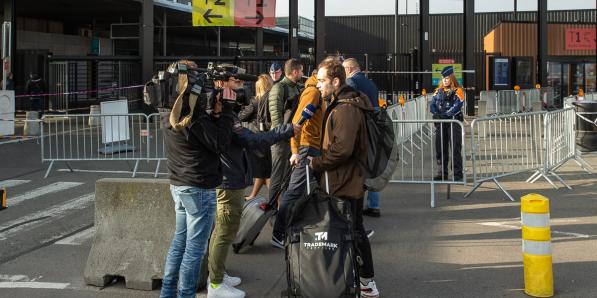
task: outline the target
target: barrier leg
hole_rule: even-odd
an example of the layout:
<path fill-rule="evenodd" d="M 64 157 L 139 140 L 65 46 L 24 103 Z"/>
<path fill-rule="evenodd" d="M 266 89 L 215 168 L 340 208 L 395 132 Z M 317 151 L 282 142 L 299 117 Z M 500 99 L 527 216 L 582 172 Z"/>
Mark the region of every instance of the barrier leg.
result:
<path fill-rule="evenodd" d="M 161 160 L 158 160 L 157 163 L 156 170 L 155 168 L 154 178 L 157 178 L 158 176 L 160 166 L 161 162 Z"/>
<path fill-rule="evenodd" d="M 550 172 L 550 174 L 557 178 L 566 188 L 571 189 L 572 189 L 571 186 L 566 183 L 563 179 L 563 178 L 554 172 Z"/>
<path fill-rule="evenodd" d="M 132 175 L 132 178 L 135 178 L 137 171 L 139 163 L 139 160 L 136 160 Z"/>
<path fill-rule="evenodd" d="M 451 192 L 451 184 L 447 184 L 447 195 L 446 199 L 449 200 L 450 200 Z"/>
<path fill-rule="evenodd" d="M 435 208 L 435 183 L 431 183 L 431 203 L 430 201 L 431 208 Z"/>
<path fill-rule="evenodd" d="M 479 188 L 485 181 L 478 183 L 474 186 L 473 187 L 469 192 L 464 195 L 464 198 L 467 198 L 469 196 Z"/>
<path fill-rule="evenodd" d="M 539 178 L 540 180 L 540 178 L 545 176 L 546 175 L 541 172 L 539 172 L 539 175 L 535 176 L 530 182 L 531 183 L 535 183 Z"/>
<path fill-rule="evenodd" d="M 578 155 L 576 157 L 575 155 L 574 161 L 583 169 L 588 173 L 591 174 L 593 174 L 593 170 L 592 166 L 587 163 L 583 158 Z"/>
<path fill-rule="evenodd" d="M 44 179 L 47 178 L 53 166 L 54 162 L 54 160 L 52 160 L 45 174 Z"/>
<path fill-rule="evenodd" d="M 535 171 L 532 176 L 529 177 L 526 181 L 527 183 L 531 182 L 532 183 L 531 181 L 536 177 L 536 175 L 540 174 L 540 171 Z"/>
<path fill-rule="evenodd" d="M 74 173 L 74 171 L 68 162 L 65 162 L 65 163 L 67 167 L 71 173 Z"/>
<path fill-rule="evenodd" d="M 499 182 L 497 179 L 493 179 L 494 183 L 498 186 L 499 189 L 503 191 L 505 195 L 506 194 L 511 201 L 515 201 L 515 200 L 505 189 Z"/>
<path fill-rule="evenodd" d="M 556 189 L 560 188 L 554 183 L 553 182 L 547 175 L 543 174 L 542 177 Z"/>

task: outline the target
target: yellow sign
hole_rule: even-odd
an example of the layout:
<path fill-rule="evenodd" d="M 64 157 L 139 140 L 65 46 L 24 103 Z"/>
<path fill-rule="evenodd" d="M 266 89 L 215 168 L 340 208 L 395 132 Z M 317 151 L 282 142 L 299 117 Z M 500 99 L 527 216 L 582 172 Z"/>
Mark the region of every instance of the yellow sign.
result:
<path fill-rule="evenodd" d="M 193 26 L 234 26 L 234 0 L 192 0 L 192 16 Z"/>

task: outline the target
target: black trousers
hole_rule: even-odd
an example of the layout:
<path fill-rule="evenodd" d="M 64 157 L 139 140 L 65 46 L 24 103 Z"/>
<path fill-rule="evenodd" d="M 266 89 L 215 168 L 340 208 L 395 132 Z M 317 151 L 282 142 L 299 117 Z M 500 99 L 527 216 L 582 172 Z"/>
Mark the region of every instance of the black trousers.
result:
<path fill-rule="evenodd" d="M 449 173 L 449 165 L 452 164 L 455 178 L 462 178 L 463 174 L 462 165 L 462 155 L 461 153 L 462 149 L 461 126 L 455 123 L 435 123 L 435 140 L 436 158 L 439 168 L 438 170 L 440 175 L 445 178 Z M 452 163 L 450 163 L 450 147 L 452 150 Z"/>
<path fill-rule="evenodd" d="M 290 175 L 291 168 L 289 160 L 291 155 L 290 145 L 288 141 L 281 141 L 271 146 L 272 166 L 270 181 L 269 197 L 270 201 L 277 195 L 285 191 L 288 186 L 288 181 L 284 181 L 286 177 Z"/>
<path fill-rule="evenodd" d="M 365 278 L 374 278 L 374 268 L 373 264 L 371 246 L 368 238 L 365 232 L 363 221 L 363 198 L 357 200 L 348 198 L 346 201 L 350 202 L 353 221 L 354 234 L 355 236 L 357 250 L 357 254 L 361 257 L 363 264 L 359 268 L 359 273 L 360 277 Z"/>

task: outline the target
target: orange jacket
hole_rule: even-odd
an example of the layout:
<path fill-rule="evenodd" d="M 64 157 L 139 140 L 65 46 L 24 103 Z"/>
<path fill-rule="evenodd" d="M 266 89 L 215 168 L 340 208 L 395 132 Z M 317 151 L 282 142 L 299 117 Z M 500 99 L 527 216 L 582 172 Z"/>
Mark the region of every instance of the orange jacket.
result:
<path fill-rule="evenodd" d="M 312 118 L 303 123 L 300 136 L 294 136 L 291 140 L 291 150 L 293 154 L 299 154 L 299 146 L 310 147 L 319 150 L 320 148 L 320 141 L 322 120 L 321 95 L 316 86 L 317 82 L 316 76 L 312 76 L 305 82 L 305 89 L 302 91 L 296 111 L 291 122 L 297 124 L 301 117 L 301 113 L 309 103 L 318 108 Z"/>

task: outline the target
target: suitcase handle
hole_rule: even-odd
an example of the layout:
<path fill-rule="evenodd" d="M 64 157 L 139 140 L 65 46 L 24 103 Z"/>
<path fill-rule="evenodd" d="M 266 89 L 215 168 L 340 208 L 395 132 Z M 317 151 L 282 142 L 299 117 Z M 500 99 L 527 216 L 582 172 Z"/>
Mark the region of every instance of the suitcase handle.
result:
<path fill-rule="evenodd" d="M 307 195 L 310 195 L 311 191 L 310 182 L 309 170 L 309 166 L 307 163 L 306 167 L 307 189 Z M 330 193 L 329 188 L 329 178 L 328 173 L 326 170 L 324 173 L 326 185 L 326 193 L 328 194 Z"/>

